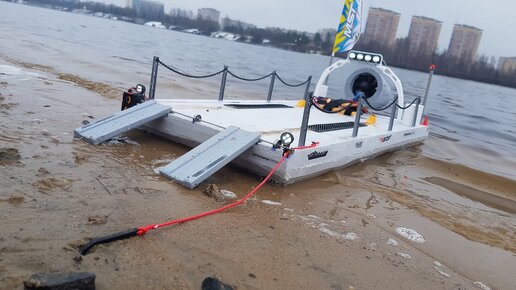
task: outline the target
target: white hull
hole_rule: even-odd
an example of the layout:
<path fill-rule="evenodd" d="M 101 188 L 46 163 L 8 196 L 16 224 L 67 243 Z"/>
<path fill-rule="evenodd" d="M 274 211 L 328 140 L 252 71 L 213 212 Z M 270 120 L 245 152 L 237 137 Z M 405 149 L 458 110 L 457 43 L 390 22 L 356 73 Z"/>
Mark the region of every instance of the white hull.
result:
<path fill-rule="evenodd" d="M 221 131 L 221 127 L 237 126 L 244 130 L 260 133 L 264 142 L 260 142 L 239 156 L 233 163 L 259 176 L 265 176 L 276 164 L 280 159 L 282 154 L 281 150 L 273 151 L 271 144 L 266 142 L 275 143 L 281 133 L 286 131 L 291 132 L 298 140 L 299 138 L 303 108 L 259 109 L 235 109 L 223 105 L 229 103 L 252 104 L 266 104 L 266 101 L 226 101 L 222 102 L 206 100 L 175 100 L 164 99 L 157 102 L 172 107 L 173 112 L 166 117 L 147 124 L 142 128 L 176 142 L 192 147 L 196 146 Z M 357 138 L 351 137 L 352 129 L 347 129 L 321 133 L 308 131 L 306 143 L 319 142 L 316 148 L 296 150 L 294 154 L 277 170 L 272 179 L 281 184 L 288 184 L 320 175 L 332 170 L 339 169 L 364 160 L 372 158 L 381 154 L 412 145 L 424 141 L 428 134 L 428 127 L 417 124 L 415 127 L 401 123 L 401 119 L 396 119 L 392 131 L 388 131 L 389 117 L 377 116 L 377 121 L 375 125 L 360 128 Z M 354 121 L 354 117 L 350 117 L 337 114 L 327 114 L 311 109 L 310 124 L 322 124 Z M 271 103 L 295 106 L 296 102 L 288 101 L 275 101 Z M 196 115 L 202 115 L 202 122 L 192 122 L 192 117 Z M 297 144 L 295 140 L 293 147 Z"/>

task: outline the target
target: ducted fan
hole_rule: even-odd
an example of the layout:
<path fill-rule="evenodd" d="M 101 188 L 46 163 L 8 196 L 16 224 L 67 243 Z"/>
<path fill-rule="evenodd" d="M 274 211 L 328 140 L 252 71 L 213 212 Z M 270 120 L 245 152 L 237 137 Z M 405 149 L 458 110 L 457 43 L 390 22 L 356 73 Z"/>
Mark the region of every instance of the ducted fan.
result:
<path fill-rule="evenodd" d="M 394 100 L 395 96 L 387 78 L 383 74 L 377 67 L 368 66 L 354 71 L 348 78 L 346 82 L 346 95 L 355 96 L 360 90 L 364 93 L 367 100 L 370 104 L 376 108 L 380 108 L 386 106 Z"/>

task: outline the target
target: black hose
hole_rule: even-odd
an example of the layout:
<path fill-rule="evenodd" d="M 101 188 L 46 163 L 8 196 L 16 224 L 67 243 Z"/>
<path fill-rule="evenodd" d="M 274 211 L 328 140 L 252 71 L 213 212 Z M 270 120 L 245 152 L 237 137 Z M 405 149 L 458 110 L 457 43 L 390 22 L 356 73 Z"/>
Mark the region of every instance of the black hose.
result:
<path fill-rule="evenodd" d="M 139 229 L 135 228 L 126 231 L 117 233 L 107 236 L 97 238 L 93 239 L 84 245 L 78 248 L 81 255 L 86 255 L 90 250 L 90 249 L 96 245 L 101 244 L 108 243 L 119 240 L 127 239 L 131 237 L 133 237 L 137 235 L 138 230 Z"/>
<path fill-rule="evenodd" d="M 405 107 L 402 107 L 397 104 L 397 107 L 403 110 L 404 110 L 412 106 L 416 101 L 420 100 L 420 97 L 418 97 L 414 99 L 410 104 Z"/>

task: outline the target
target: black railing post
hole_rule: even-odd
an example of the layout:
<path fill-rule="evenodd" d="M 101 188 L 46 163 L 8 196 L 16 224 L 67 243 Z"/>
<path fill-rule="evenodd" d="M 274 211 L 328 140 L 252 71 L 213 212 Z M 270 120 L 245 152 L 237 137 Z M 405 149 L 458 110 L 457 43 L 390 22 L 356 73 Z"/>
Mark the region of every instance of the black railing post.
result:
<path fill-rule="evenodd" d="M 298 146 L 305 146 L 309 120 L 311 106 L 312 102 L 311 101 L 312 97 L 312 93 L 306 92 L 305 93 L 305 97 L 304 95 L 305 103 L 304 110 L 302 119 L 302 123 L 301 125 Z"/>
<path fill-rule="evenodd" d="M 219 95 L 218 101 L 223 101 L 224 97 L 225 90 L 227 77 L 228 71 L 228 66 L 224 66 L 223 74 L 222 77 L 220 90 Z"/>
<path fill-rule="evenodd" d="M 436 67 L 435 65 L 431 65 L 429 69 L 429 76 L 427 85 L 424 96 L 423 103 L 423 110 L 421 118 L 421 122 L 424 117 L 426 109 L 427 102 L 430 88 L 431 87 L 432 79 Z"/>
<path fill-rule="evenodd" d="M 416 107 L 414 111 L 414 115 L 412 125 L 412 127 L 415 127 L 416 125 L 417 118 L 419 109 L 420 101 L 421 103 L 421 99 L 422 98 L 418 97 L 416 102 L 415 103 Z"/>
<path fill-rule="evenodd" d="M 359 128 L 362 111 L 363 104 L 361 99 L 359 99 L 355 117 L 355 120 L 353 130 L 352 137 L 355 138 L 358 136 L 358 130 Z"/>
<path fill-rule="evenodd" d="M 276 71 L 273 71 L 271 78 L 271 80 L 268 94 L 267 101 L 269 102 L 271 101 L 274 88 L 275 81 L 276 77 Z"/>
<path fill-rule="evenodd" d="M 155 95 L 156 86 L 158 70 L 159 63 L 159 57 L 155 56 L 154 55 L 153 62 L 151 76 L 149 91 L 149 99 L 154 99 Z"/>
<path fill-rule="evenodd" d="M 307 80 L 307 83 L 305 89 L 305 97 L 308 93 L 310 88 L 312 77 L 313 76 L 309 76 Z"/>
<path fill-rule="evenodd" d="M 392 105 L 392 109 L 389 123 L 388 131 L 392 131 L 395 117 L 397 109 L 397 103 L 393 103 Z"/>

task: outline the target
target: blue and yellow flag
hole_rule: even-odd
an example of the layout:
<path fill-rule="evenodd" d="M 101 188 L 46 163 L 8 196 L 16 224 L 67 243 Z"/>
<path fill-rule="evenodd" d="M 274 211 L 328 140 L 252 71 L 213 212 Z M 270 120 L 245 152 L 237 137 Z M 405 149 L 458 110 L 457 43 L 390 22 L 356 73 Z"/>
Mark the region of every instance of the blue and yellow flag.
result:
<path fill-rule="evenodd" d="M 336 36 L 333 51 L 333 55 L 338 52 L 344 52 L 352 49 L 357 42 L 361 34 L 362 6 L 364 0 L 344 0 L 344 6 Z"/>

